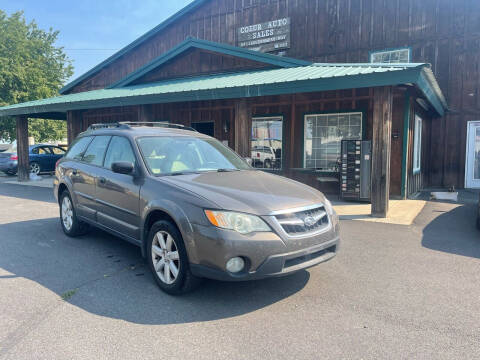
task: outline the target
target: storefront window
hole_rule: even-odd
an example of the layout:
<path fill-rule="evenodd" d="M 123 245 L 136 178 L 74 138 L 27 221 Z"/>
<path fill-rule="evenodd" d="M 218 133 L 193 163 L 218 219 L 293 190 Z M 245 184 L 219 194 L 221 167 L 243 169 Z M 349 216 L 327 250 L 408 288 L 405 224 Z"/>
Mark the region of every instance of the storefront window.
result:
<path fill-rule="evenodd" d="M 420 172 L 421 168 L 421 151 L 422 129 L 422 119 L 420 116 L 416 115 L 415 116 L 414 140 L 413 168 L 413 172 L 416 173 Z"/>
<path fill-rule="evenodd" d="M 324 171 L 338 172 L 338 166 L 341 154 L 341 141 L 345 139 L 358 140 L 362 140 L 362 113 L 358 112 L 352 113 L 325 114 L 317 115 L 305 115 L 304 146 L 304 168 L 312 168 Z"/>
<path fill-rule="evenodd" d="M 282 155 L 283 117 L 258 117 L 252 119 L 252 129 L 251 150 L 252 166 L 265 169 L 282 169 Z"/>

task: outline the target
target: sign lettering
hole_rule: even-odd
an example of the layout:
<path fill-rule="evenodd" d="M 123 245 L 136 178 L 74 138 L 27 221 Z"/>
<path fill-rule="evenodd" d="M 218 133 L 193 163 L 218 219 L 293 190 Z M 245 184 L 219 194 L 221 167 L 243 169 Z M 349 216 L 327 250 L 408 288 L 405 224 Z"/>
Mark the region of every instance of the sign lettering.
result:
<path fill-rule="evenodd" d="M 291 23 L 290 18 L 282 18 L 262 23 L 240 27 L 237 31 L 237 45 L 252 50 L 263 52 L 270 52 L 278 50 L 290 48 L 290 37 Z"/>

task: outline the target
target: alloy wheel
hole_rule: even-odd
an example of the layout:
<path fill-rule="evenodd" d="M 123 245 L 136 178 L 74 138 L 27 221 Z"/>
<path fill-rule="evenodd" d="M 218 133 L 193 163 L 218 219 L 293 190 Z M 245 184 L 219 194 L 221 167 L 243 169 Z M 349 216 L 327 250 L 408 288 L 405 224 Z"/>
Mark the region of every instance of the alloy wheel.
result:
<path fill-rule="evenodd" d="M 30 173 L 32 173 L 38 175 L 40 171 L 40 167 L 39 164 L 35 163 L 31 163 L 33 164 L 30 164 Z"/>
<path fill-rule="evenodd" d="M 68 196 L 63 197 L 61 212 L 63 225 L 67 231 L 70 231 L 72 227 L 73 223 L 73 210 L 71 201 Z"/>
<path fill-rule="evenodd" d="M 161 281 L 166 284 L 170 284 L 174 283 L 178 276 L 180 267 L 180 262 L 178 249 L 174 239 L 167 231 L 157 231 L 152 242 L 152 247 L 151 251 L 153 264 L 156 272 Z"/>

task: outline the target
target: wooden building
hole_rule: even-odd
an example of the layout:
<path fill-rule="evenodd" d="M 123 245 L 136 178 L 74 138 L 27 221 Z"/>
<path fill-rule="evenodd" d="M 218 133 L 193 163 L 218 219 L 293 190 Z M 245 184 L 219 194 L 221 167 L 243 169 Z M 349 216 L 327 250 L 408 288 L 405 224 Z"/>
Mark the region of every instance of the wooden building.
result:
<path fill-rule="evenodd" d="M 480 52 L 480 2 L 472 0 L 447 1 L 434 0 L 197 0 L 62 89 L 60 97 L 0 108 L 0 115 L 17 116 L 19 140 L 25 137 L 27 117 L 67 119 L 69 140 L 94 123 L 120 121 L 165 121 L 187 125 L 214 136 L 245 156 L 253 156 L 255 165 L 301 181 L 328 193 L 339 193 L 338 161 L 340 139 L 372 139 L 372 212 L 383 217 L 388 210 L 388 197 L 404 198 L 427 186 L 464 186 L 468 120 L 475 120 L 480 110 L 478 63 Z M 19 156 L 22 165 L 29 161 Z M 475 165 L 476 155 L 470 161 Z"/>

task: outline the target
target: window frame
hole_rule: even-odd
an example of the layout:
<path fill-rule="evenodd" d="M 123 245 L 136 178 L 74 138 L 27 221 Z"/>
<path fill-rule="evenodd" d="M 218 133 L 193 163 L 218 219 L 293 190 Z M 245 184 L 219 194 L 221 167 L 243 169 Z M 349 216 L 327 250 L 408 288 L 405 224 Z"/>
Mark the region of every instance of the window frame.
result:
<path fill-rule="evenodd" d="M 135 151 L 134 145 L 133 145 L 131 140 L 126 136 L 114 134 L 115 135 L 111 135 L 111 137 L 107 147 L 105 151 L 104 157 L 102 163 L 102 167 L 107 170 L 113 172 L 113 171 L 110 167 L 106 167 L 105 164 L 106 156 L 109 150 L 112 143 L 114 137 L 124 138 L 129 144 L 131 148 L 135 161 L 134 166 L 135 172 L 138 167 L 138 157 Z"/>
<path fill-rule="evenodd" d="M 414 175 L 421 172 L 422 154 L 422 146 L 423 124 L 423 118 L 419 114 L 415 113 L 414 119 L 414 123 L 413 156 L 412 166 Z"/>
<path fill-rule="evenodd" d="M 100 135 L 91 135 L 92 139 L 86 147 L 82 154 L 82 156 L 81 160 L 76 160 L 88 165 L 103 168 L 105 157 L 111 141 L 113 136 L 113 135 L 106 134 L 108 135 L 102 134 L 98 134 Z M 110 138 L 107 143 L 104 154 L 103 155 L 102 161 L 100 165 L 87 162 L 83 159 L 90 145 L 92 144 L 96 137 L 100 137 L 101 136 L 106 137 L 110 137 Z"/>
<path fill-rule="evenodd" d="M 63 155 L 61 156 L 64 156 L 66 154 L 66 150 L 58 146 L 51 145 L 50 147 L 49 145 L 49 150 L 50 150 L 52 155 L 61 155 L 61 154 L 56 154 L 54 153 L 54 149 L 59 149 L 63 151 Z"/>
<path fill-rule="evenodd" d="M 276 119 L 281 118 L 282 124 L 282 137 L 281 141 L 282 143 L 280 163 L 280 168 L 275 168 L 277 169 L 272 168 L 268 169 L 269 168 L 257 168 L 252 166 L 252 168 L 257 169 L 262 171 L 273 172 L 281 172 L 285 170 L 284 165 L 285 167 L 285 151 L 284 147 L 286 142 L 285 139 L 285 115 L 282 113 L 274 114 L 258 114 L 252 115 L 251 119 L 250 138 L 250 158 L 251 156 L 252 148 L 251 141 L 252 143 L 253 122 L 254 120 L 265 119 Z"/>
<path fill-rule="evenodd" d="M 85 135 L 87 136 L 82 136 L 75 139 L 69 147 L 67 151 L 65 152 L 64 157 L 66 159 L 71 161 L 75 161 L 82 162 L 83 156 L 86 150 L 90 144 L 93 140 L 95 136 L 96 135 Z M 74 157 L 67 157 L 68 154 L 74 146 L 75 145 L 83 139 L 87 138 L 86 139 L 90 138 L 90 142 L 89 140 L 86 145 L 82 152 L 79 153 L 80 157 L 79 159 L 75 159 Z"/>
<path fill-rule="evenodd" d="M 397 48 L 389 48 L 381 50 L 373 50 L 369 52 L 369 63 L 375 63 L 371 60 L 373 60 L 373 56 L 382 53 L 389 53 L 397 51 L 408 50 L 408 63 L 412 63 L 412 48 L 410 47 L 401 47 Z M 380 63 L 383 64 L 401 64 L 399 63 L 385 62 Z M 379 62 L 374 62 L 377 63 Z"/>
<path fill-rule="evenodd" d="M 365 140 L 366 132 L 367 111 L 360 109 L 345 109 L 343 110 L 323 111 L 319 111 L 307 112 L 303 113 L 302 130 L 303 137 L 302 142 L 301 165 L 303 170 L 311 171 L 319 174 L 330 175 L 337 175 L 341 173 L 339 171 L 325 170 L 319 170 L 315 168 L 306 167 L 305 144 L 306 136 L 306 128 L 305 124 L 307 116 L 313 116 L 336 115 L 357 114 L 357 113 L 361 115 L 361 140 Z"/>

